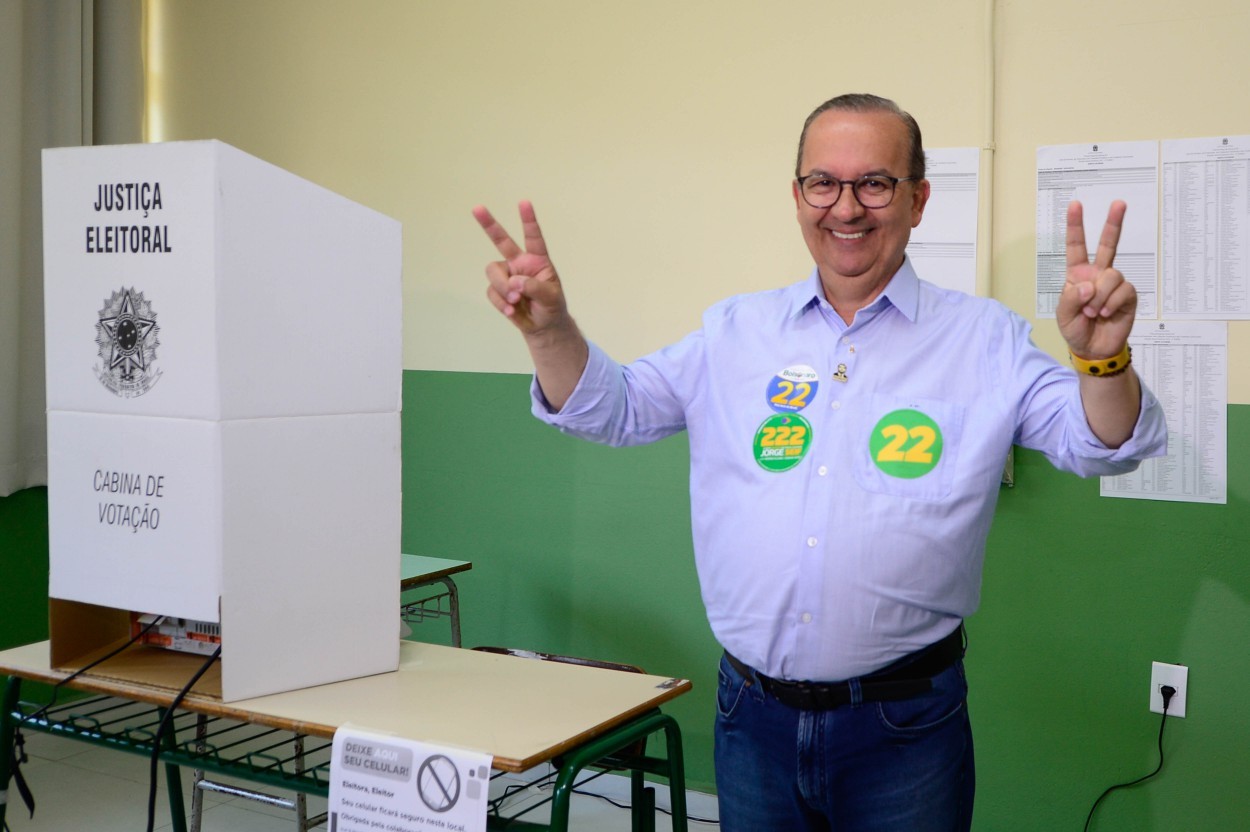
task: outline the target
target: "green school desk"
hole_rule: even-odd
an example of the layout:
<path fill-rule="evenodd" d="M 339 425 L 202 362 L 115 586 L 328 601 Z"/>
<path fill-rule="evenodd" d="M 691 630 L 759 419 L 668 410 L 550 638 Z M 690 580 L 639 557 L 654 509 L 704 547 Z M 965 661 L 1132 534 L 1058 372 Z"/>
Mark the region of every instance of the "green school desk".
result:
<path fill-rule="evenodd" d="M 452 575 L 469 570 L 472 562 L 411 554 L 401 554 L 401 618 L 408 623 L 420 623 L 426 620 L 445 617 L 450 619 L 452 647 L 461 647 L 461 635 L 458 590 Z M 440 585 L 445 591 L 431 593 L 421 591 Z"/>

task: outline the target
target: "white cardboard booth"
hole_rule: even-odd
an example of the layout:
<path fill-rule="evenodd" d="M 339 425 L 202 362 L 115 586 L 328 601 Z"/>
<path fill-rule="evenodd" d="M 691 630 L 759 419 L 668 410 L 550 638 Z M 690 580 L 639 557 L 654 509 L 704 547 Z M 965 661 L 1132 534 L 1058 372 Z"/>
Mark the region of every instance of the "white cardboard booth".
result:
<path fill-rule="evenodd" d="M 220 693 L 225 702 L 392 670 L 398 666 L 400 517 L 401 231 L 399 223 L 218 141 L 44 150 L 43 188 L 48 421 L 51 645 L 53 665 L 74 670 L 129 637 L 131 612 L 219 623 L 221 640 Z M 143 660 L 102 664 L 101 672 L 182 686 L 204 659 L 152 648 Z"/>

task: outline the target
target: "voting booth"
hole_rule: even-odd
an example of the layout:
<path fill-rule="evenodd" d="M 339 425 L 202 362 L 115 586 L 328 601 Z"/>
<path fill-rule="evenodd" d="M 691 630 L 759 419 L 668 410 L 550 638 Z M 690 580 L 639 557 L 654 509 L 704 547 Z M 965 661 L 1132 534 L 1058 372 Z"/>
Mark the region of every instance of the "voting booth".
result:
<path fill-rule="evenodd" d="M 228 701 L 394 670 L 399 656 L 401 293 L 401 231 L 399 223 L 218 141 L 44 150 L 43 176 L 50 564 L 50 630 L 53 665 L 74 670 L 130 638 L 133 620 L 189 621 L 221 643 L 220 669 L 205 677 Z M 143 647 L 92 671 L 181 687 L 204 661 L 204 655 Z"/>

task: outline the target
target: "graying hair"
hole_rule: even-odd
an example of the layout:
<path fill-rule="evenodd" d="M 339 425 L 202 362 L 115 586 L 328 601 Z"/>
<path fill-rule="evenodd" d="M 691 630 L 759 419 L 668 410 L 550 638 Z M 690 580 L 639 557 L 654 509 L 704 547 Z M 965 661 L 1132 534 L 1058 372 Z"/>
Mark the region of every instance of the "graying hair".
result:
<path fill-rule="evenodd" d="M 815 109 L 806 119 L 799 141 L 795 169 L 796 178 L 802 175 L 801 167 L 807 132 L 814 120 L 824 113 L 833 110 L 865 113 L 878 112 L 889 113 L 899 118 L 907 129 L 910 145 L 908 176 L 918 180 L 924 178 L 926 169 L 921 133 L 918 123 L 910 114 L 903 110 L 893 100 L 866 93 L 847 93 L 828 100 Z"/>

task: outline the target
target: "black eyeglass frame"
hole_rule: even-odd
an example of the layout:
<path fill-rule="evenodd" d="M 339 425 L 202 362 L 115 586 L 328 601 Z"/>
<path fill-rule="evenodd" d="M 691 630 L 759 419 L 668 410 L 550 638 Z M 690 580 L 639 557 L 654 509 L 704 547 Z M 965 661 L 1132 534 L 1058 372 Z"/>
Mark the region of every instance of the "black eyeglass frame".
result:
<path fill-rule="evenodd" d="M 852 180 L 841 180 L 819 171 L 817 171 L 796 179 L 799 191 L 806 203 L 810 206 L 817 209 L 825 209 L 833 207 L 839 201 L 844 186 L 851 185 L 852 196 L 861 206 L 867 209 L 878 209 L 888 207 L 892 202 L 896 193 L 898 183 L 908 181 L 917 181 L 922 177 L 894 177 L 882 174 L 866 174 Z M 806 180 L 817 176 L 837 184 L 838 188 L 832 200 L 826 205 L 818 205 L 811 202 L 804 186 Z M 869 180 L 882 180 L 890 182 L 891 186 L 889 197 L 882 205 L 866 205 L 860 197 L 858 190 L 859 184 Z"/>

